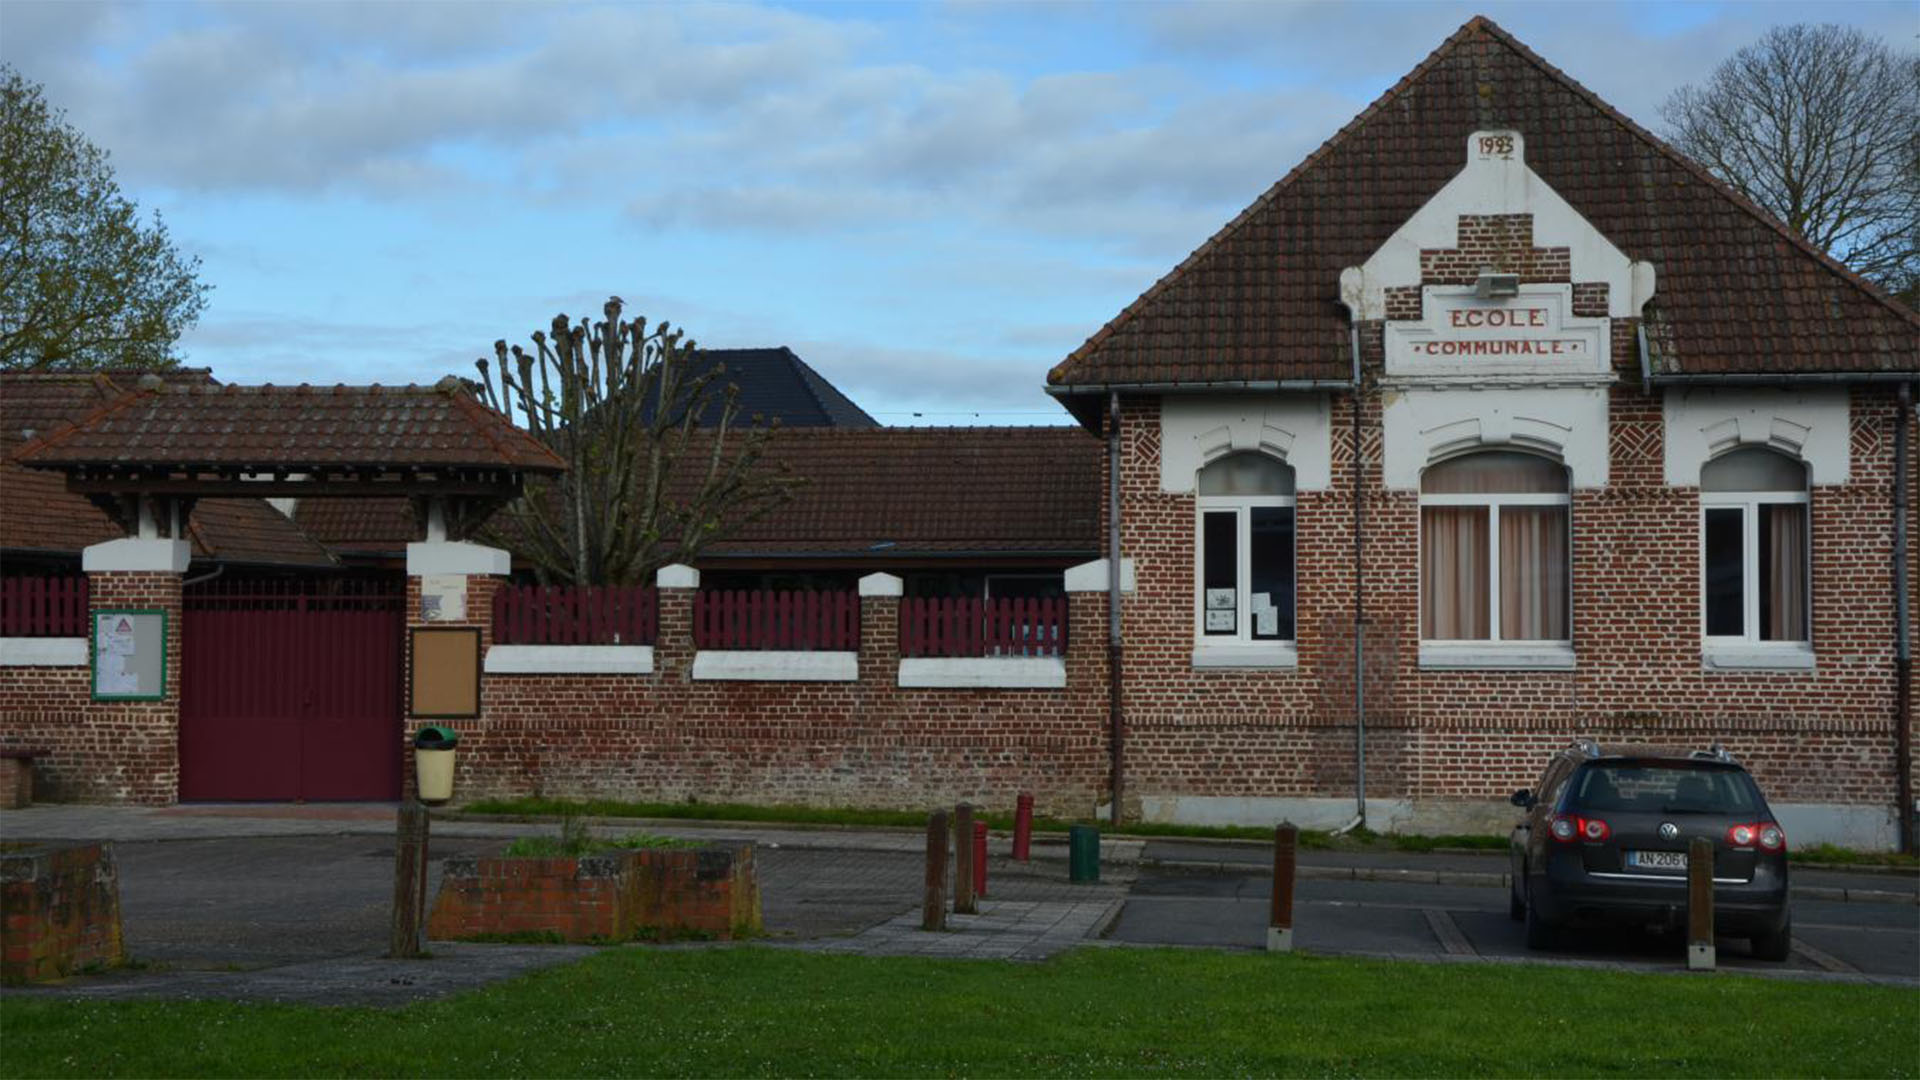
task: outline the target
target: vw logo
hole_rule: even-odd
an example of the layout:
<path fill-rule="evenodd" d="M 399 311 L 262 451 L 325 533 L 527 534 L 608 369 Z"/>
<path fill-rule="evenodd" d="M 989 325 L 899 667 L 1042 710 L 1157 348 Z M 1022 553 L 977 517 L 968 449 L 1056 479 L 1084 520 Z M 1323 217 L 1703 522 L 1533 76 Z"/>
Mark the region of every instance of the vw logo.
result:
<path fill-rule="evenodd" d="M 1660 824 L 1658 831 L 1661 837 L 1665 839 L 1673 839 L 1677 837 L 1679 833 L 1677 825 L 1671 822 L 1664 822 Z"/>

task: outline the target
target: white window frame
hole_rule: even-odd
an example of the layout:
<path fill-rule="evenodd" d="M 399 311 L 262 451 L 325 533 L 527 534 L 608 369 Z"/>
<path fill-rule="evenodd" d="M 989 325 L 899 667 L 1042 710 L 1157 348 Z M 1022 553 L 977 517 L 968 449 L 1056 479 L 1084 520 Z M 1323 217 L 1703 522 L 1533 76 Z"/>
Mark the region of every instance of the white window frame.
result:
<path fill-rule="evenodd" d="M 1196 495 L 1194 520 L 1193 605 L 1194 666 L 1199 667 L 1291 667 L 1297 662 L 1299 588 L 1298 569 L 1299 523 L 1296 495 Z M 1252 636 L 1251 585 L 1251 512 L 1259 508 L 1285 508 L 1293 511 L 1294 539 L 1291 555 L 1295 594 L 1293 636 L 1276 639 L 1256 639 Z M 1235 517 L 1236 557 L 1235 578 L 1236 600 L 1236 629 L 1233 635 L 1205 633 L 1205 520 L 1209 513 L 1230 513 Z"/>
<path fill-rule="evenodd" d="M 1569 636 L 1574 616 L 1572 593 L 1573 555 L 1572 499 L 1569 479 L 1569 489 L 1561 493 L 1432 493 L 1420 491 L 1416 565 L 1419 626 L 1425 626 L 1425 509 L 1477 507 L 1488 509 L 1488 566 L 1489 638 L 1420 638 L 1419 666 L 1431 669 L 1468 668 L 1570 668 L 1575 665 L 1571 637 L 1560 639 L 1508 639 L 1501 637 L 1500 512 L 1502 507 L 1556 507 L 1566 509 L 1568 557 L 1566 575 Z M 1549 457 L 1534 455 L 1564 471 L 1564 464 Z M 1428 468 L 1444 463 L 1432 462 Z"/>
<path fill-rule="evenodd" d="M 1723 491 L 1701 491 L 1698 518 L 1698 615 L 1704 665 L 1711 668 L 1811 668 L 1813 660 L 1812 519 L 1810 491 L 1777 491 L 1749 492 Z M 1806 508 L 1803 520 L 1806 531 L 1802 577 L 1807 590 L 1807 639 L 1798 641 L 1770 641 L 1760 637 L 1760 582 L 1759 577 L 1760 507 L 1772 504 L 1798 505 Z M 1738 635 L 1708 635 L 1706 538 L 1708 510 L 1732 508 L 1742 511 L 1742 633 Z"/>

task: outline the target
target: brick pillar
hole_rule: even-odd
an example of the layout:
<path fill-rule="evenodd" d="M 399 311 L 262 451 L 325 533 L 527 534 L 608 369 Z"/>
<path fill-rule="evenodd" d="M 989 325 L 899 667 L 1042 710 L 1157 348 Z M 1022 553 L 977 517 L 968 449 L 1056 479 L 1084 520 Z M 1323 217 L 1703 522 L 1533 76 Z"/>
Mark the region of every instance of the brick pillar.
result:
<path fill-rule="evenodd" d="M 1098 559 L 1069 568 L 1064 575 L 1064 586 L 1069 598 L 1067 677 L 1069 691 L 1088 703 L 1089 713 L 1098 717 L 1102 760 L 1098 763 L 1100 800 L 1110 805 L 1112 800 L 1110 689 L 1108 608 L 1110 581 L 1108 560 Z M 1135 591 L 1135 570 L 1132 558 L 1121 559 L 1121 585 L 1123 612 L 1126 601 Z M 1126 784 L 1123 797 L 1123 816 L 1139 819 L 1139 792 Z M 1122 640 L 1127 648 L 1153 647 L 1154 643 Z M 1122 659 L 1122 691 L 1126 691 L 1126 661 Z M 1123 765 L 1123 777 L 1135 771 Z M 1125 719 L 1123 702 L 1122 731 L 1124 745 Z"/>
<path fill-rule="evenodd" d="M 859 659 L 859 677 L 863 683 L 889 689 L 897 685 L 900 658 L 899 619 L 903 585 L 902 578 L 887 573 L 874 573 L 862 577 L 858 583 L 861 616 Z"/>
<path fill-rule="evenodd" d="M 692 663 L 696 652 L 693 629 L 693 600 L 699 586 L 700 576 L 698 569 L 681 564 L 672 564 L 660 568 L 656 577 L 658 612 L 654 660 L 655 673 L 660 685 L 683 684 L 690 680 Z"/>
<path fill-rule="evenodd" d="M 511 567 L 511 555 L 504 550 L 461 541 L 426 541 L 407 545 L 408 574 L 402 694 L 410 711 L 413 662 L 412 631 L 417 628 L 473 628 L 479 631 L 481 662 L 491 644 L 492 598 Z M 463 789 L 472 790 L 465 780 L 482 753 L 486 731 L 486 681 L 483 673 L 480 696 L 481 716 L 472 719 L 439 721 L 417 719 L 408 714 L 403 725 L 401 747 L 403 797 L 412 798 L 417 786 L 411 747 L 413 735 L 423 723 L 438 723 L 452 728 L 460 734 L 462 754 L 454 785 L 455 800 L 461 801 Z M 431 618 L 423 607 L 426 595 L 434 594 L 438 603 Z"/>
<path fill-rule="evenodd" d="M 96 732 L 73 756 L 76 761 L 55 763 L 63 774 L 62 796 L 92 801 L 169 805 L 179 799 L 179 696 L 183 647 L 182 580 L 191 557 L 190 543 L 179 539 L 127 538 L 94 545 L 83 551 L 82 564 L 89 577 L 91 611 L 131 609 L 163 611 L 167 627 L 163 695 L 159 700 L 93 702 L 82 722 Z M 88 637 L 93 636 L 93 619 L 89 619 Z"/>

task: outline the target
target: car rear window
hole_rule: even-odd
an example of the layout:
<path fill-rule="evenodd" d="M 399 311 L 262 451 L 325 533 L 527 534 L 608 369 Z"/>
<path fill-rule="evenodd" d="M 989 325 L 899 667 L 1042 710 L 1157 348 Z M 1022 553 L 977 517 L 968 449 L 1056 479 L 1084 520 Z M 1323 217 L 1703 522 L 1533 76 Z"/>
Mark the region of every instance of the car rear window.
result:
<path fill-rule="evenodd" d="M 1569 806 L 1590 810 L 1635 811 L 1674 814 L 1694 813 L 1711 814 L 1744 813 L 1758 809 L 1756 792 L 1748 775 L 1738 769 L 1665 763 L 1619 762 L 1589 764 L 1575 780 Z"/>

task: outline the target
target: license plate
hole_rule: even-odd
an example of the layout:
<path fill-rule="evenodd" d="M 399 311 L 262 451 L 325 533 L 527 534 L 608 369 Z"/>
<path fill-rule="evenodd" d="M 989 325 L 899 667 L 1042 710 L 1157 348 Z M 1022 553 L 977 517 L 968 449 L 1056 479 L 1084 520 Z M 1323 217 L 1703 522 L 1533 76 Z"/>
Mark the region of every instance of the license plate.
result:
<path fill-rule="evenodd" d="M 1686 853 L 1662 851 L 1628 851 L 1626 861 L 1628 866 L 1643 869 L 1677 870 L 1684 871 L 1687 867 Z"/>

